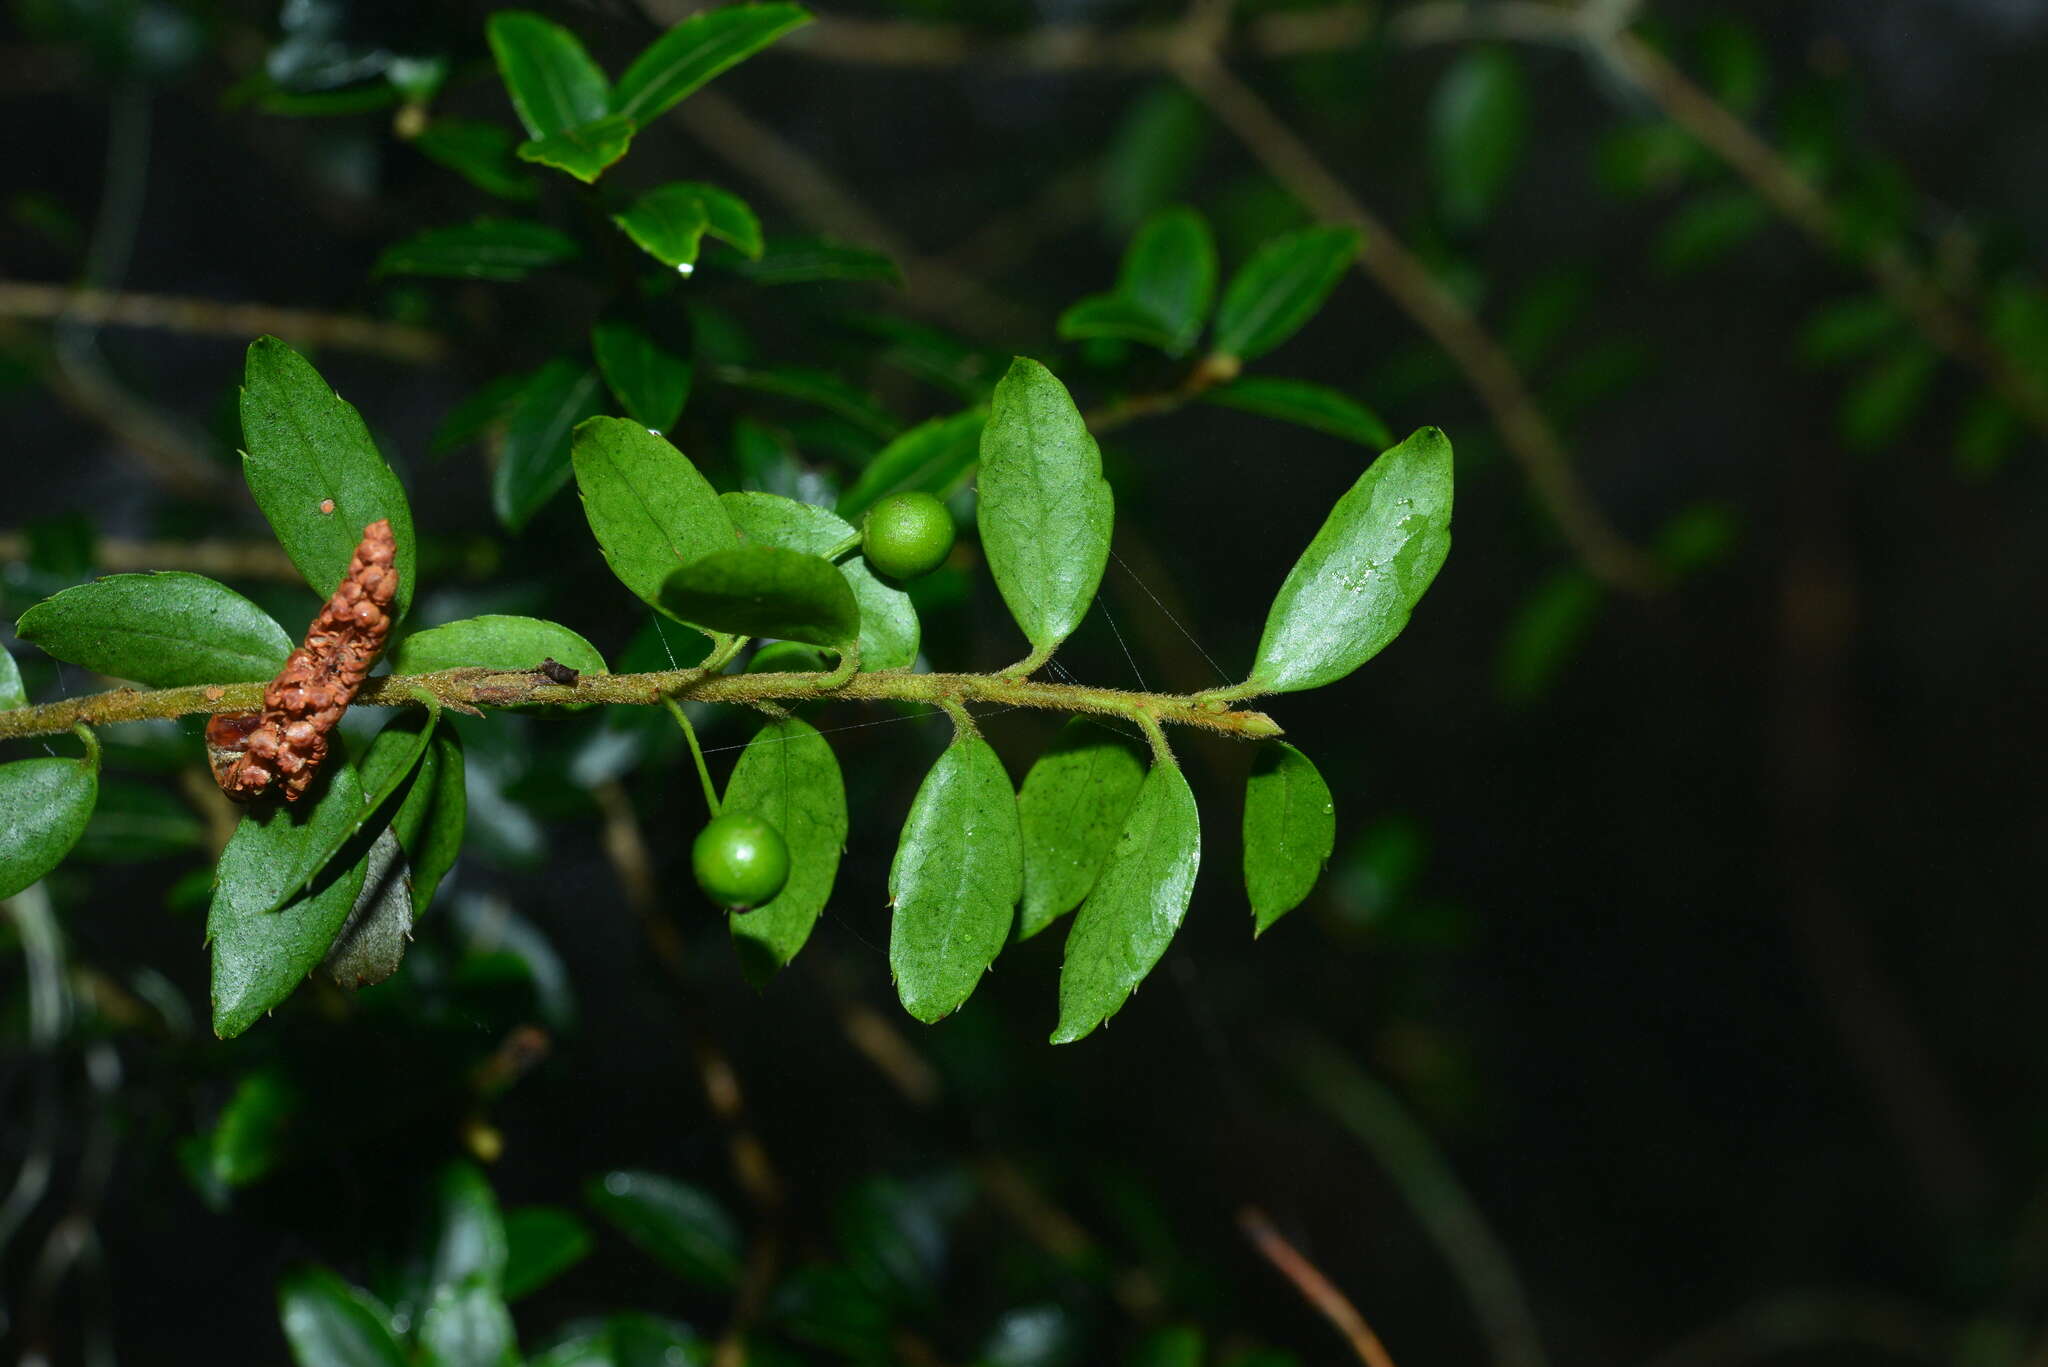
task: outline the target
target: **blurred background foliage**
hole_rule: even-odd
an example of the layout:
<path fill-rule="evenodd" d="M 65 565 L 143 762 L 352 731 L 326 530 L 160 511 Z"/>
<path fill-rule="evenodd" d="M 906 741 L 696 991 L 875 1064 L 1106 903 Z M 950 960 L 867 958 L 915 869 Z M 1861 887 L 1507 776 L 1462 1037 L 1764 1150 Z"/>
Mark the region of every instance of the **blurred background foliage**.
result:
<path fill-rule="evenodd" d="M 614 259 L 548 266 L 610 204 L 525 161 L 482 35 L 490 6 L 327 0 L 13 0 L 0 51 L 11 167 L 0 224 L 0 618 L 95 572 L 184 567 L 226 578 L 289 623 L 312 611 L 235 477 L 234 388 L 250 336 L 286 335 L 363 411 L 422 511 L 420 623 L 525 611 L 573 625 L 621 669 L 665 667 L 680 649 L 613 587 L 572 502 L 521 482 L 606 395 L 591 340 L 623 308 L 683 365 L 675 439 L 720 483 L 834 503 L 893 436 L 980 403 L 1013 350 L 1046 357 L 1097 415 L 1122 517 L 1101 607 L 1059 657 L 1080 680 L 1190 691 L 1241 671 L 1274 584 L 1385 427 L 1443 426 L 1461 456 L 1456 552 L 1403 639 L 1357 680 L 1273 708 L 1335 790 L 1339 853 L 1310 903 L 1252 947 L 1230 821 L 1247 756 L 1225 741 L 1185 740 L 1211 851 L 1180 943 L 1111 1030 L 1068 1050 L 1045 1046 L 1056 936 L 1013 948 L 964 1013 L 927 1030 L 894 1010 L 882 892 L 896 821 L 945 732 L 935 721 L 827 708 L 856 820 L 835 903 L 797 963 L 757 993 L 683 871 L 701 800 L 663 716 L 465 719 L 472 839 L 397 979 L 353 997 L 318 986 L 230 1045 L 207 1035 L 201 925 L 219 824 L 191 722 L 108 729 L 104 793 L 76 860 L 10 905 L 5 927 L 0 1342 L 22 1361 L 278 1359 L 360 1346 L 453 1363 L 516 1335 L 536 1362 L 704 1361 L 747 1338 L 756 1362 L 1337 1362 L 1348 1350 L 1237 1224 L 1254 1206 L 1358 1302 L 1400 1362 L 2038 1361 L 2048 1307 L 2039 781 L 2048 469 L 2047 179 L 2048 10 L 2021 0 L 1119 3 L 840 3 L 643 134 L 607 182 L 719 181 L 756 206 L 769 239 L 758 261 L 714 242 L 694 273 L 622 300 Z M 1190 403 L 1189 362 L 1075 321 L 1143 223 L 1176 204 L 1207 215 L 1227 275 L 1277 234 L 1334 219 L 1365 229 L 1361 267 L 1255 373 L 1324 386 L 1346 404 Z M 929 660 L 985 670 L 1017 647 L 970 545 L 916 590 Z M 592 0 L 543 6 L 615 73 L 688 4 Z M 1019 714 L 988 725 L 1016 774 L 1052 735 L 1053 720 Z M 90 686 L 10 639 L 36 700 Z M 699 722 L 723 765 L 749 727 L 714 713 Z"/>

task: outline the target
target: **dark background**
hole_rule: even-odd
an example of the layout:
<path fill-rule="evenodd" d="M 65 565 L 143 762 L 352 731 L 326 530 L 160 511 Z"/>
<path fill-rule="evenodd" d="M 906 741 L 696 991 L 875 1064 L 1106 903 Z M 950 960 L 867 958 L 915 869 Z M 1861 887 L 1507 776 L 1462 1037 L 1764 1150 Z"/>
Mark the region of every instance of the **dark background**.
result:
<path fill-rule="evenodd" d="M 479 1112 L 502 1137 L 501 1199 L 569 1203 L 586 1174 L 631 1165 L 673 1172 L 743 1205 L 698 1083 L 693 1040 L 726 1050 L 791 1195 L 796 1247 L 826 1243 L 832 1195 L 860 1175 L 968 1171 L 999 1154 L 1153 1289 L 1132 1304 L 1075 1292 L 1100 1336 L 1079 1360 L 1112 1361 L 1148 1314 L 1337 1362 L 1338 1341 L 1237 1234 L 1233 1212 L 1256 1202 L 1354 1298 L 1402 1364 L 1508 1360 L 1427 1227 L 1429 1176 L 1341 1123 L 1419 1124 L 1516 1267 L 1553 1360 L 2028 1360 L 2045 1308 L 2040 856 L 2048 485 L 2036 434 L 1992 470 L 1958 469 L 1950 436 L 1978 377 L 1953 364 L 1879 443 L 1847 441 L 1839 414 L 1858 374 L 1801 363 L 1795 338 L 1817 309 L 1868 289 L 1867 278 L 1773 219 L 1691 271 L 1659 269 L 1655 245 L 1690 186 L 1631 198 L 1601 187 L 1601 147 L 1650 111 L 1571 49 L 1515 47 L 1530 97 L 1521 157 L 1489 222 L 1456 232 L 1437 221 L 1427 147 L 1431 94 L 1461 49 L 1370 43 L 1330 55 L 1241 66 L 1357 194 L 1464 286 L 1497 330 L 1544 280 L 1576 281 L 1585 303 L 1530 371 L 1595 502 L 1638 543 L 1707 508 L 1726 545 L 1658 596 L 1583 591 L 1583 632 L 1529 628 L 1532 601 L 1577 572 L 1469 390 L 1359 275 L 1262 370 L 1338 384 L 1381 410 L 1396 433 L 1434 423 L 1458 446 L 1455 550 L 1402 640 L 1355 678 L 1269 707 L 1332 783 L 1339 853 L 1311 902 L 1253 945 L 1237 865 L 1242 751 L 1195 736 L 1179 741 L 1205 815 L 1203 871 L 1185 928 L 1145 991 L 1085 1044 L 1048 1047 L 1060 934 L 1010 949 L 962 1016 L 929 1030 L 900 1014 L 887 973 L 886 869 L 897 823 L 944 730 L 929 718 L 835 734 L 855 822 L 834 905 L 796 965 L 758 996 L 744 985 L 684 866 L 701 799 L 672 745 L 626 778 L 682 948 L 680 978 L 657 963 L 547 723 L 506 723 L 545 856 L 465 858 L 453 893 L 513 907 L 559 954 L 576 1011 L 514 1088 L 475 1103 L 461 1081 L 521 1009 L 388 1007 L 310 992 L 232 1045 L 96 1016 L 44 1054 L 11 1021 L 0 1154 L 13 1172 L 55 1115 L 53 1192 L 4 1251 L 9 1344 L 76 1360 L 100 1325 L 129 1360 L 279 1359 L 274 1279 L 306 1256 L 359 1272 Z M 422 612 L 533 611 L 567 622 L 615 658 L 641 624 L 563 497 L 517 538 L 496 529 L 479 452 L 429 458 L 432 429 L 476 384 L 579 345 L 594 306 L 577 281 L 501 286 L 372 279 L 378 251 L 404 234 L 494 207 L 393 137 L 388 113 L 300 120 L 222 104 L 278 32 L 264 5 L 144 9 L 194 26 L 154 67 L 59 4 L 25 4 L 0 49 L 12 218 L 0 231 L 6 277 L 419 318 L 454 342 L 433 367 L 323 351 L 321 369 L 384 439 L 448 571 Z M 764 356 L 837 366 L 912 421 L 952 409 L 874 358 L 834 311 L 879 308 L 1055 362 L 1085 403 L 1153 373 L 1054 342 L 1057 309 L 1109 283 L 1128 227 L 1104 211 L 1103 152 L 1149 79 L 1112 71 L 1021 73 L 993 63 L 904 72 L 769 53 L 712 87 L 815 160 L 924 257 L 951 257 L 1002 309 L 856 287 L 699 282 L 746 322 Z M 1649 29 L 1684 66 L 1728 26 L 1753 35 L 1767 72 L 1753 119 L 1769 136 L 1808 90 L 1826 89 L 1846 159 L 1886 166 L 1904 188 L 1900 232 L 1932 259 L 1960 233 L 2012 270 L 2039 269 L 2048 216 L 2048 8 L 2013 0 L 1650 5 Z M 1098 611 L 1060 656 L 1081 680 L 1188 690 L 1244 668 L 1273 588 L 1361 459 L 1353 445 L 1208 407 L 1133 425 L 1104 443 L 1119 506 L 1119 549 Z M 92 340 L 113 383 L 211 464 L 167 478 L 100 397 L 58 392 L 45 322 L 7 318 L 0 533 L 29 532 L 5 578 L 8 618 L 60 583 L 81 526 L 104 539 L 265 536 L 231 466 L 242 339 L 109 327 Z M 73 966 L 122 983 L 153 970 L 204 1019 L 200 909 L 172 894 L 196 859 L 70 870 L 50 883 Z M 286 1065 L 328 1116 L 279 1174 L 211 1210 L 174 1160 L 248 1066 Z M 962 1363 L 1016 1286 L 996 1270 L 1025 1235 L 987 1198 L 971 1203 L 932 1341 Z M 1216 219 L 1227 270 L 1293 212 L 1227 131 L 1211 127 L 1179 195 Z M 628 1303 L 721 1321 L 611 1245 L 518 1313 L 523 1328 Z M 776 228 L 809 227 L 768 178 L 730 167 L 677 120 L 646 134 L 620 172 L 630 185 L 689 175 L 732 185 Z M 997 668 L 1019 647 L 987 576 L 925 619 L 935 668 Z M 1171 6 L 906 6 L 1007 34 L 1051 17 L 1117 26 L 1172 18 Z M 908 1101 L 849 1039 L 856 1011 L 875 1012 L 941 1080 L 931 1105 Z M 616 72 L 656 29 L 624 3 L 546 6 Z M 485 6 L 357 7 L 364 32 L 425 31 L 476 61 Z M 759 401 L 700 385 L 677 438 L 723 484 L 728 424 Z M 88 1190 L 100 1271 L 49 1290 L 37 1281 L 52 1231 Z M 1021 713 L 986 728 L 1019 779 L 1054 725 Z M 400 982 L 459 958 L 454 913 L 436 912 Z M 506 120 L 488 70 L 456 81 L 437 107 Z M 17 647 L 38 700 L 89 686 Z M 312 607 L 301 589 L 236 580 L 290 623 Z M 1502 657 L 1529 630 L 1541 679 L 1517 687 Z M 534 213 L 570 223 L 580 207 L 553 177 Z M 1303 1077 L 1323 1049 L 1375 1085 Z M 111 1054 L 122 1077 L 103 1097 L 87 1078 Z M 706 744 L 740 745 L 748 723 L 723 718 Z M 878 720 L 841 706 L 820 727 Z"/>

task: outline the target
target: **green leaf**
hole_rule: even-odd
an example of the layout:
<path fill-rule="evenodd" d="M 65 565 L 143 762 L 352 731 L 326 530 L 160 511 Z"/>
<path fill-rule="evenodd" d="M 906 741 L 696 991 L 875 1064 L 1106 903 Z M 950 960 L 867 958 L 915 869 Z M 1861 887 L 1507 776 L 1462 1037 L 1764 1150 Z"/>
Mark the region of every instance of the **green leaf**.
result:
<path fill-rule="evenodd" d="M 673 571 L 707 554 L 734 547 L 737 535 L 713 488 L 690 461 L 670 443 L 634 421 L 595 417 L 576 429 L 572 450 L 574 473 L 589 524 L 613 573 L 644 602 L 661 609 L 662 584 Z"/>
<path fill-rule="evenodd" d="M 1018 798 L 1023 847 L 1023 891 L 1017 938 L 1028 939 L 1083 902 L 1111 855 L 1146 776 L 1146 748 L 1093 718 L 1077 717 L 1069 721 L 1028 773 Z"/>
<path fill-rule="evenodd" d="M 444 1286 L 435 1291 L 422 1316 L 418 1335 L 423 1367 L 511 1367 L 518 1362 L 515 1327 L 501 1293 L 494 1285 L 473 1281 L 457 1286 Z"/>
<path fill-rule="evenodd" d="M 1198 337 L 1214 297 L 1217 273 L 1216 251 L 1208 226 L 1198 213 L 1183 206 L 1157 213 L 1138 232 L 1125 255 L 1115 292 L 1077 305 L 1062 316 L 1059 327 L 1062 338 L 1125 337 L 1145 342 L 1176 356 L 1184 353 Z"/>
<path fill-rule="evenodd" d="M 527 11 L 510 10 L 493 13 L 486 25 L 487 38 L 502 79 L 521 122 L 530 138 L 539 139 L 596 121 L 609 113 L 610 84 L 573 32 Z"/>
<path fill-rule="evenodd" d="M 1868 354 L 1896 336 L 1906 323 L 1904 317 L 1888 298 L 1875 293 L 1834 301 L 1813 311 L 1799 330 L 1795 348 L 1801 360 L 1820 366 L 1842 362 Z"/>
<path fill-rule="evenodd" d="M 1323 226 L 1281 235 L 1264 244 L 1230 282 L 1218 310 L 1213 351 L 1248 361 L 1279 346 L 1312 318 L 1361 249 L 1363 236 L 1354 228 Z"/>
<path fill-rule="evenodd" d="M 536 199 L 539 188 L 514 158 L 515 136 L 499 125 L 471 120 L 437 117 L 411 142 L 414 147 L 432 160 L 453 170 L 484 192 L 515 201 Z"/>
<path fill-rule="evenodd" d="M 1927 402 L 1939 361 L 1939 352 L 1916 336 L 1896 345 L 1859 375 L 1844 394 L 1838 417 L 1843 444 L 1853 451 L 1876 451 L 1901 438 Z"/>
<path fill-rule="evenodd" d="M 1284 582 L 1270 610 L 1249 680 L 1268 692 L 1289 692 L 1318 687 L 1343 677 L 1373 657 L 1400 633 L 1449 551 L 1454 464 L 1450 442 L 1437 428 L 1423 428 L 1378 458 L 1337 503 Z"/>
<path fill-rule="evenodd" d="M 1062 313 L 1057 322 L 1057 335 L 1063 340 L 1113 339 L 1135 341 L 1173 353 L 1175 339 L 1171 329 L 1143 304 L 1118 294 L 1095 295 L 1077 302 Z"/>
<path fill-rule="evenodd" d="M 592 1206 L 629 1239 L 690 1284 L 715 1290 L 727 1290 L 737 1284 L 741 1261 L 741 1235 L 735 1222 L 717 1202 L 699 1189 L 657 1174 L 616 1170 L 586 1186 L 586 1196 Z"/>
<path fill-rule="evenodd" d="M 663 584 L 658 606 L 679 620 L 707 631 L 799 641 L 844 651 L 858 640 L 861 613 L 852 591 L 835 566 L 824 558 L 762 544 L 751 544 L 710 553 L 671 573 Z"/>
<path fill-rule="evenodd" d="M 1761 198 L 1747 188 L 1727 187 L 1700 192 L 1681 207 L 1661 229 L 1651 247 L 1651 260 L 1659 270 L 1676 276 L 1711 264 L 1723 258 L 1759 232 L 1770 221 L 1770 210 Z"/>
<path fill-rule="evenodd" d="M 1135 99 L 1111 140 L 1100 178 L 1105 216 L 1113 228 L 1125 232 L 1181 194 L 1201 160 L 1208 137 L 1207 116 L 1199 103 L 1183 88 L 1173 82 L 1161 82 Z"/>
<path fill-rule="evenodd" d="M 246 1187 L 260 1180 L 276 1168 L 287 1151 L 287 1138 L 293 1121 L 304 1108 L 305 1095 L 284 1069 L 269 1067 L 244 1075 L 224 1108 L 207 1141 L 208 1172 L 214 1181 L 228 1188 Z"/>
<path fill-rule="evenodd" d="M 403 674 L 426 673 L 455 668 L 478 667 L 504 672 L 533 671 L 548 657 L 583 673 L 607 673 L 606 662 L 596 648 L 576 632 L 552 622 L 523 616 L 486 614 L 407 634 L 392 650 L 393 672 Z"/>
<path fill-rule="evenodd" d="M 437 457 L 460 448 L 479 438 L 489 429 L 503 424 L 533 378 L 530 374 L 512 373 L 497 377 L 481 386 L 449 410 L 430 438 L 429 449 Z"/>
<path fill-rule="evenodd" d="M 433 1287 L 451 1287 L 473 1282 L 493 1287 L 501 1284 L 509 1258 L 509 1239 L 490 1184 L 474 1165 L 456 1161 L 441 1169 L 435 1180 L 434 1244 L 428 1277 Z"/>
<path fill-rule="evenodd" d="M 663 346 L 639 325 L 618 319 L 595 324 L 591 333 L 592 350 L 605 381 L 630 418 L 657 432 L 667 432 L 679 418 L 690 392 L 692 377 L 691 361 Z"/>
<path fill-rule="evenodd" d="M 737 263 L 733 268 L 744 278 L 763 285 L 875 281 L 901 284 L 901 272 L 892 259 L 876 250 L 820 239 L 794 238 L 769 241 L 756 261 Z"/>
<path fill-rule="evenodd" d="M 388 827 L 377 834 L 366 858 L 364 884 L 346 922 L 336 935 L 319 968 L 335 984 L 353 990 L 383 982 L 397 972 L 410 945 L 414 923 L 414 907 L 409 869 L 402 847 L 394 831 Z M 418 784 L 425 765 L 408 777 L 410 784 Z"/>
<path fill-rule="evenodd" d="M 1336 390 L 1306 381 L 1247 375 L 1227 385 L 1209 390 L 1202 397 L 1207 401 L 1292 423 L 1382 450 L 1393 440 L 1382 420 L 1370 410 Z"/>
<path fill-rule="evenodd" d="M 1482 46 L 1469 49 L 1449 67 L 1436 91 L 1430 111 L 1430 153 L 1443 215 L 1452 226 L 1466 230 L 1487 220 L 1521 155 L 1529 119 L 1529 100 L 1522 66 L 1513 53 L 1499 47 Z"/>
<path fill-rule="evenodd" d="M 440 717 L 438 705 L 428 711 L 423 721 L 405 714 L 394 718 L 375 736 L 356 771 L 361 787 L 361 809 L 354 823 L 337 823 L 326 839 L 302 865 L 300 880 L 281 892 L 269 910 L 278 910 L 286 899 L 307 892 L 325 868 L 377 817 L 423 762 Z M 370 858 L 365 869 L 389 872 L 390 856 L 388 852 L 381 858 Z M 360 895 L 352 913 L 361 911 L 365 900 Z M 410 909 L 407 902 L 408 931 Z"/>
<path fill-rule="evenodd" d="M 769 821 L 783 836 L 790 855 L 790 875 L 781 893 L 765 904 L 730 917 L 730 928 L 748 978 L 758 986 L 791 961 L 806 942 L 830 896 L 848 831 L 848 815 L 842 774 L 829 744 L 815 728 L 801 719 L 790 718 L 763 726 L 743 752 L 728 783 L 720 810 L 753 813 Z"/>
<path fill-rule="evenodd" d="M 115 575 L 64 590 L 24 612 L 15 632 L 56 658 L 111 676 L 158 688 L 271 679 L 289 656 L 293 645 L 285 630 L 250 600 L 212 579 L 185 572 Z"/>
<path fill-rule="evenodd" d="M 863 390 L 828 371 L 796 366 L 754 368 L 722 364 L 712 372 L 720 383 L 813 404 L 837 414 L 886 441 L 900 429 L 901 423 Z"/>
<path fill-rule="evenodd" d="M 1298 750 L 1283 741 L 1271 740 L 1260 743 L 1247 782 L 1243 823 L 1244 863 L 1247 891 L 1258 935 L 1302 902 L 1315 885 L 1335 845 L 1335 814 L 1330 790 L 1314 764 Z"/>
<path fill-rule="evenodd" d="M 367 872 L 368 840 L 360 856 L 326 861 L 313 890 L 274 910 L 343 831 L 353 830 L 363 811 L 363 791 L 354 764 L 331 752 L 317 801 L 271 805 L 245 813 L 220 857 L 207 931 L 212 947 L 213 1026 L 220 1038 L 234 1038 L 289 995 L 323 958 L 355 905 Z"/>
<path fill-rule="evenodd" d="M 20 760 L 0 766 L 0 898 L 12 897 L 39 880 L 64 859 L 83 833 L 93 812 L 98 790 L 97 749 L 84 759 L 49 757 Z"/>
<path fill-rule="evenodd" d="M 836 567 L 852 591 L 860 612 L 860 663 L 867 670 L 904 669 L 915 664 L 920 641 L 920 624 L 910 594 L 879 579 L 861 557 L 848 558 Z M 824 557 L 857 533 L 854 527 L 828 510 L 774 494 L 755 492 L 732 492 L 721 495 L 721 502 L 736 529 L 748 540 Z"/>
<path fill-rule="evenodd" d="M 593 1247 L 592 1237 L 580 1220 L 566 1210 L 547 1206 L 530 1206 L 509 1211 L 503 1221 L 509 1252 L 502 1279 L 504 1296 L 515 1300 L 538 1289 L 586 1258 Z"/>
<path fill-rule="evenodd" d="M 988 416 L 987 406 L 977 406 L 952 416 L 932 419 L 899 435 L 874 456 L 836 506 L 840 517 L 856 518 L 882 497 L 901 491 L 924 491 L 943 497 L 964 478 L 979 458 L 980 437 Z"/>
<path fill-rule="evenodd" d="M 779 36 L 810 21 L 810 14 L 795 4 L 739 4 L 697 13 L 667 31 L 641 54 L 620 78 L 611 100 L 612 110 L 645 125 L 716 76 L 773 42 Z"/>
<path fill-rule="evenodd" d="M 1192 1326 L 1167 1326 L 1153 1331 L 1144 1338 L 1126 1361 L 1125 1367 L 1202 1367 L 1205 1345 L 1204 1337 L 1199 1329 Z"/>
<path fill-rule="evenodd" d="M 624 156 L 631 144 L 636 128 L 632 120 L 621 116 L 608 116 L 586 124 L 560 130 L 544 137 L 529 140 L 518 146 L 516 154 L 521 161 L 545 165 L 565 172 L 587 184 L 594 184 L 604 171 Z"/>
<path fill-rule="evenodd" d="M 299 1367 L 408 1367 L 407 1357 L 379 1311 L 364 1296 L 324 1267 L 306 1267 L 286 1274 L 279 1284 L 280 1318 L 294 1358 Z"/>
<path fill-rule="evenodd" d="M 602 412 L 602 389 L 596 372 L 569 359 L 557 359 L 540 368 L 526 383 L 508 415 L 503 446 L 493 477 L 493 504 L 498 517 L 509 530 L 518 531 L 568 482 L 571 466 L 571 435 L 580 423 Z"/>
<path fill-rule="evenodd" d="M 753 261 L 762 258 L 764 245 L 758 220 L 743 200 L 720 187 L 700 182 L 672 182 L 641 195 L 624 213 L 613 215 L 613 222 L 644 251 L 658 261 L 687 275 L 694 269 L 704 234 L 726 241 Z"/>
<path fill-rule="evenodd" d="M 1600 583 L 1581 569 L 1562 569 L 1537 582 L 1517 609 L 1500 648 L 1495 670 L 1496 687 L 1505 701 L 1524 705 L 1544 695 L 1573 656 L 1596 619 L 1605 596 Z"/>
<path fill-rule="evenodd" d="M 239 412 L 244 436 L 243 473 L 251 492 L 290 559 L 316 593 L 325 599 L 339 586 L 366 527 L 381 518 L 390 522 L 395 544 L 396 592 L 393 619 L 403 620 L 417 584 L 417 566 L 413 520 L 402 484 L 381 455 L 356 409 L 333 391 L 310 363 L 277 338 L 264 336 L 249 347 Z"/>
<path fill-rule="evenodd" d="M 534 271 L 573 260 L 580 254 L 575 240 L 553 228 L 534 221 L 480 218 L 472 223 L 425 230 L 384 250 L 374 265 L 375 275 L 405 275 L 514 282 L 524 279 Z"/>
<path fill-rule="evenodd" d="M 459 857 L 466 823 L 466 766 L 459 732 L 452 726 L 437 729 L 429 759 L 393 821 L 393 829 L 404 843 L 413 870 L 413 902 L 417 913 L 428 910 L 438 885 Z"/>
<path fill-rule="evenodd" d="M 1039 656 L 1048 655 L 1080 624 L 1093 600 L 1109 555 L 1113 518 L 1113 495 L 1102 475 L 1099 448 L 1064 386 L 1041 364 L 1019 356 L 995 390 L 982 439 L 977 518 L 985 555 L 1007 606 Z"/>
<path fill-rule="evenodd" d="M 165 787 L 117 778 L 103 780 L 92 817 L 70 857 L 101 863 L 137 863 L 202 850 L 205 845 L 205 827 L 189 805 Z"/>
<path fill-rule="evenodd" d="M 890 963 L 902 1004 L 913 1017 L 931 1024 L 956 1011 L 969 997 L 1006 942 L 1024 878 L 1016 793 L 998 755 L 979 735 L 958 734 L 923 780 L 905 823 L 888 879 L 892 906 Z"/>
<path fill-rule="evenodd" d="M 1174 936 L 1189 905 L 1200 857 L 1199 818 L 1194 798 L 1180 769 L 1169 757 L 1157 757 L 1124 824 L 1116 846 L 1069 931 L 1059 989 L 1059 1022 L 1051 1041 L 1063 1044 L 1081 1039 L 1116 1012 L 1157 963 Z"/>
<path fill-rule="evenodd" d="M 0 647 L 0 710 L 8 710 L 26 706 L 28 702 L 26 691 L 16 662 L 6 649 Z M 16 634 L 21 635 L 21 628 L 17 623 Z"/>

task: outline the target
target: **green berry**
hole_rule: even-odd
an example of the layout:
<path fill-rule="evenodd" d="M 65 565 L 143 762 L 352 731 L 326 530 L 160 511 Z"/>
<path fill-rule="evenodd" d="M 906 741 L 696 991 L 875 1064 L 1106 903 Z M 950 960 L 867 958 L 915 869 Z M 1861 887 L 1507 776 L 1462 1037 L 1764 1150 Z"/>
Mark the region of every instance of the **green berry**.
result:
<path fill-rule="evenodd" d="M 928 493 L 910 492 L 891 495 L 877 502 L 869 510 L 863 523 L 863 553 L 870 566 L 881 574 L 897 580 L 915 579 L 936 569 L 949 555 L 956 537 L 951 516 L 942 502 Z"/>
<path fill-rule="evenodd" d="M 788 848 L 781 834 L 767 820 L 748 812 L 726 812 L 709 823 L 698 835 L 692 847 L 692 869 L 702 890 L 715 903 L 730 910 L 744 910 L 770 901 L 784 888 L 790 867 Z"/>

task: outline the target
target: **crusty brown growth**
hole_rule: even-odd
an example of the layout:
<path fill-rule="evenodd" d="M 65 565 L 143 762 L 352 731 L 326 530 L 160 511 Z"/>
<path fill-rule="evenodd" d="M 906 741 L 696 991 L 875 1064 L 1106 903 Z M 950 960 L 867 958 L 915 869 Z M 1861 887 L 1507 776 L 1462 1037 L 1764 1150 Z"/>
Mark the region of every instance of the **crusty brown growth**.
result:
<path fill-rule="evenodd" d="M 243 802 L 261 796 L 280 780 L 286 801 L 297 801 L 314 778 L 327 750 L 327 735 L 338 722 L 382 650 L 391 626 L 390 610 L 397 587 L 394 539 L 387 519 L 368 524 L 340 585 L 310 626 L 304 641 L 265 691 L 263 711 L 252 726 L 240 716 L 217 717 L 208 725 L 207 738 L 217 780 L 229 796 Z M 224 764 L 222 750 L 231 750 L 242 733 L 241 754 Z"/>

